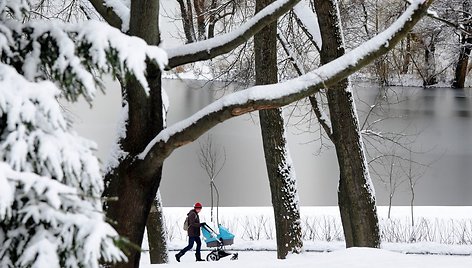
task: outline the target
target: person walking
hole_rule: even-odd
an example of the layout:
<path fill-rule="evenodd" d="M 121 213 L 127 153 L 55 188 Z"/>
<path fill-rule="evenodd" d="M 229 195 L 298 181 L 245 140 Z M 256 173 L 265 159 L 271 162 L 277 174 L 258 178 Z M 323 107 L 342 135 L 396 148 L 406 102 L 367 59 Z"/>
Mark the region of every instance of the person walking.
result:
<path fill-rule="evenodd" d="M 204 223 L 201 223 L 198 215 L 202 209 L 202 204 L 198 202 L 194 204 L 194 208 L 187 213 L 187 223 L 188 227 L 187 231 L 189 239 L 188 241 L 188 245 L 174 256 L 179 263 L 181 258 L 188 250 L 192 249 L 194 243 L 197 244 L 195 256 L 197 261 L 205 261 L 201 257 L 201 245 L 200 230 L 200 226 Z"/>

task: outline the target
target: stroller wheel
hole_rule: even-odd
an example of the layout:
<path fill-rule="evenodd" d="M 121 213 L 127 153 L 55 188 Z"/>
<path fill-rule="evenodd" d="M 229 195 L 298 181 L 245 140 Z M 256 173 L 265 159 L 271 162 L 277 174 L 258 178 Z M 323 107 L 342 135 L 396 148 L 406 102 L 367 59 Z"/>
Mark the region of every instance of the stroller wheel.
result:
<path fill-rule="evenodd" d="M 237 260 L 238 258 L 238 253 L 234 253 L 231 258 L 230 260 Z"/>
<path fill-rule="evenodd" d="M 219 259 L 219 257 L 217 253 L 216 252 L 212 252 L 208 254 L 206 258 L 207 261 L 218 261 Z"/>

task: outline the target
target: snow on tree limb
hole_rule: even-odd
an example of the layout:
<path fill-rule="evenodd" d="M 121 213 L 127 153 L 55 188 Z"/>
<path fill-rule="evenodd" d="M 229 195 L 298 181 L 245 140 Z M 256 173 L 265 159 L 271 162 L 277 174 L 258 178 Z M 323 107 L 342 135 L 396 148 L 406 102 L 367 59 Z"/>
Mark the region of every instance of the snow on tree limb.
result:
<path fill-rule="evenodd" d="M 198 61 L 206 60 L 227 53 L 248 40 L 257 32 L 288 11 L 301 0 L 277 0 L 259 12 L 246 22 L 234 31 L 201 41 L 184 45 L 174 48 L 166 49 L 169 58 L 169 62 L 166 68 L 169 69 L 185 64 Z"/>
<path fill-rule="evenodd" d="M 146 75 L 147 61 L 153 62 L 162 69 L 167 63 L 167 57 L 164 50 L 156 46 L 149 46 L 140 38 L 127 36 L 118 30 L 104 23 L 92 20 L 74 24 L 59 22 L 55 21 L 46 23 L 39 21 L 33 21 L 26 24 L 11 20 L 0 27 L 1 54 L 9 59 L 11 65 L 20 67 L 25 76 L 29 80 L 44 79 L 48 76 L 41 71 L 45 68 L 52 78 L 60 83 L 65 92 L 64 96 L 73 101 L 80 95 L 84 96 L 87 101 L 91 101 L 96 93 L 96 89 L 101 87 L 100 78 L 97 74 L 112 73 L 125 80 L 127 75 L 131 74 L 141 83 L 144 89 L 148 89 Z"/>
<path fill-rule="evenodd" d="M 126 32 L 129 26 L 129 9 L 127 17 L 124 11 L 123 6 L 119 5 L 110 5 L 106 5 L 103 0 L 89 0 L 89 1 L 95 9 L 109 25 Z M 116 10 L 116 6 L 118 7 L 118 13 Z"/>
<path fill-rule="evenodd" d="M 174 149 L 191 142 L 217 124 L 233 117 L 257 110 L 280 107 L 311 95 L 317 92 L 322 88 L 328 87 L 333 84 L 357 71 L 394 47 L 423 16 L 433 0 L 415 0 L 401 16 L 387 29 L 362 45 L 339 58 L 322 66 L 315 70 L 294 79 L 281 83 L 271 85 L 257 86 L 225 96 L 202 109 L 194 115 L 163 130 L 153 139 L 138 157 L 146 164 L 161 163 Z"/>

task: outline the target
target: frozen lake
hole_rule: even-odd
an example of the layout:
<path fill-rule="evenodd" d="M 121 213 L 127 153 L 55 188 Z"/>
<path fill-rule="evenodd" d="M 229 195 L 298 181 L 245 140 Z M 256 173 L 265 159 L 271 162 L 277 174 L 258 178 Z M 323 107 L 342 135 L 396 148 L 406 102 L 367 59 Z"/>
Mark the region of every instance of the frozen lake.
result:
<path fill-rule="evenodd" d="M 386 142 L 375 144 L 377 148 L 382 147 L 382 152 L 372 149 L 374 142 L 366 140 L 370 159 L 393 152 L 401 159 L 410 159 L 406 149 L 410 148 L 415 152 L 411 155 L 417 165 L 412 166 L 412 174 L 417 181 L 415 189 L 415 205 L 472 205 L 472 138 L 472 89 L 456 90 L 445 88 L 405 88 L 397 87 L 383 95 L 383 89 L 367 84 L 354 86 L 361 125 L 368 114 L 370 123 L 378 122 L 372 130 L 385 134 L 392 133 L 402 134 L 402 145 L 395 149 Z M 270 196 L 263 154 L 257 112 L 221 123 L 210 131 L 214 142 L 225 148 L 227 163 L 216 180 L 220 193 L 220 206 L 270 206 Z M 339 174 L 334 149 L 327 139 L 323 138 L 321 151 L 319 126 L 307 123 L 307 106 L 299 108 L 287 107 L 284 114 L 290 115 L 288 131 L 289 144 L 296 171 L 301 205 L 337 205 L 337 183 Z M 197 142 L 177 149 L 165 163 L 161 192 L 165 206 L 191 206 L 196 200 L 208 205 L 210 198 L 208 180 L 199 164 L 197 154 L 199 146 Z M 99 96 L 91 111 L 82 103 L 68 108 L 74 116 L 78 132 L 96 141 L 99 147 L 98 155 L 104 162 L 110 147 L 120 104 L 119 89 L 109 89 L 106 96 Z M 169 96 L 171 104 L 167 121 L 172 124 L 198 110 L 222 94 L 214 89 L 218 86 L 194 80 L 164 80 L 163 85 Z M 385 156 L 383 165 L 370 170 L 376 189 L 378 205 L 388 204 L 390 167 L 394 167 L 392 174 L 398 178 L 398 182 L 406 179 L 409 167 Z M 410 200 L 407 182 L 402 182 L 397 186 L 393 201 L 393 205 L 408 205 Z M 378 105 L 369 113 L 369 108 L 380 100 L 383 105 Z M 386 104 L 385 96 L 395 104 Z"/>

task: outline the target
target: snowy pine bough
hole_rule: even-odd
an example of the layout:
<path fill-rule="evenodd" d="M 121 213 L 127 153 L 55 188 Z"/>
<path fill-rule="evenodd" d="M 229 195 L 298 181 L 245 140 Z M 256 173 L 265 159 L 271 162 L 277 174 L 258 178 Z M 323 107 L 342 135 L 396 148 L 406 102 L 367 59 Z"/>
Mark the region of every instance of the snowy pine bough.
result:
<path fill-rule="evenodd" d="M 56 99 L 60 92 L 55 85 L 47 81 L 35 83 L 28 81 L 10 66 L 0 64 L 0 111 L 1 115 L 0 168 L 0 267 L 98 267 L 98 260 L 102 258 L 107 261 L 121 260 L 124 256 L 114 244 L 117 234 L 113 228 L 105 222 L 101 207 L 100 197 L 103 187 L 98 161 L 93 154 L 94 144 L 81 138 L 71 131 Z"/>
<path fill-rule="evenodd" d="M 123 80 L 132 76 L 148 89 L 145 75 L 146 64 L 156 64 L 162 69 L 167 63 L 167 57 L 162 49 L 148 45 L 141 39 L 127 36 L 105 24 L 97 21 L 89 21 L 75 24 L 40 20 L 22 23 L 31 6 L 28 0 L 0 0 L 0 219 L 0 267 L 99 267 L 99 261 L 112 262 L 124 260 L 125 256 L 117 246 L 118 235 L 111 225 L 106 222 L 102 209 L 101 197 L 104 187 L 98 160 L 94 155 L 96 145 L 73 132 L 70 123 L 57 101 L 60 96 L 73 101 L 82 96 L 91 103 L 100 86 L 100 75 L 109 72 Z"/>

